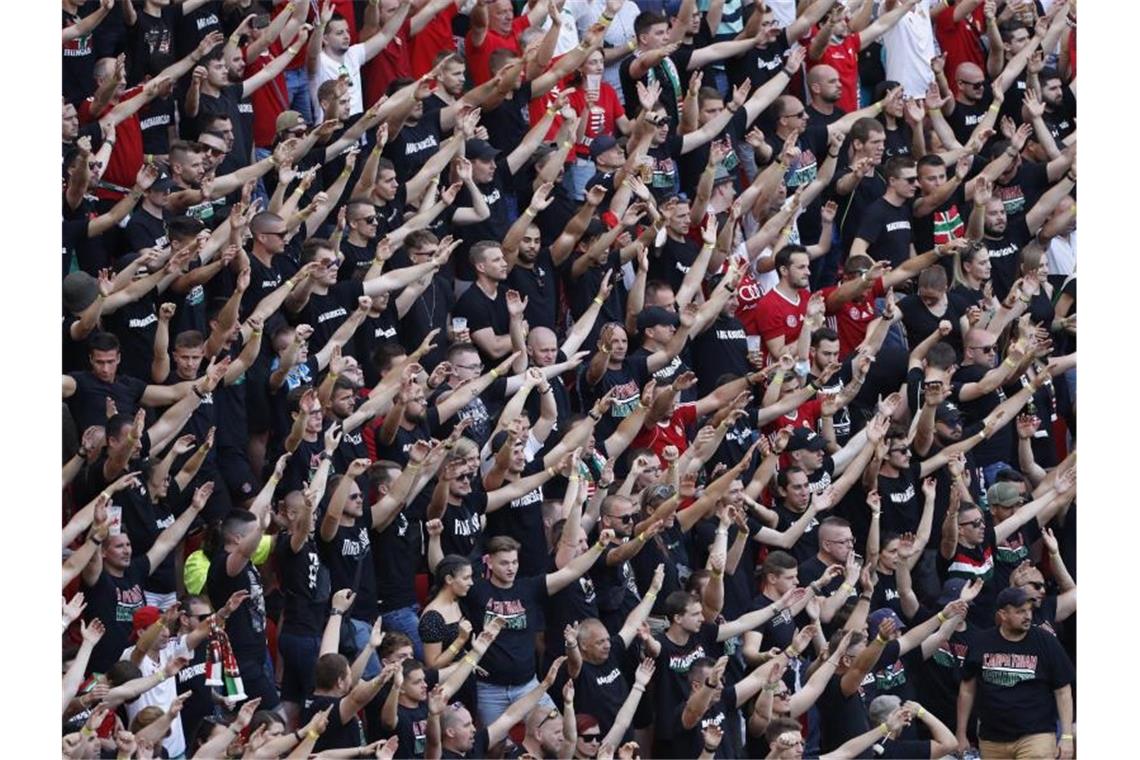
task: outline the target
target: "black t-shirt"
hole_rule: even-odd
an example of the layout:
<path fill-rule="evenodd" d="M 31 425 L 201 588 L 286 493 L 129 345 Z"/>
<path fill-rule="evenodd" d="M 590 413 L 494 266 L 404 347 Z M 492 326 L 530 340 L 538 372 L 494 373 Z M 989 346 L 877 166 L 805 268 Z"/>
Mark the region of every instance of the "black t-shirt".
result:
<path fill-rule="evenodd" d="M 813 517 L 810 521 L 804 533 L 788 551 L 799 563 L 803 563 L 818 553 L 818 519 Z M 778 514 L 778 522 L 775 530 L 783 532 L 789 528 L 802 517 L 803 512 L 794 512 L 782 503 L 778 503 L 772 508 Z"/>
<path fill-rule="evenodd" d="M 345 258 L 338 270 L 338 280 L 342 281 L 350 279 L 362 279 L 364 275 L 373 265 L 375 256 L 375 241 L 370 241 L 364 246 L 358 246 L 350 242 L 347 236 L 341 242 L 340 249 Z"/>
<path fill-rule="evenodd" d="M 820 747 L 823 752 L 831 752 L 849 740 L 870 730 L 871 726 L 868 714 L 860 693 L 862 689 L 857 689 L 851 696 L 844 696 L 841 689 L 841 675 L 836 674 L 828 681 L 816 705 L 821 715 L 828 717 L 820 723 L 821 735 Z"/>
<path fill-rule="evenodd" d="M 423 758 L 426 747 L 428 715 L 428 707 L 426 701 L 413 708 L 406 707 L 400 703 L 397 708 L 397 725 L 394 734 L 399 737 L 399 744 L 395 758 Z M 425 668 L 424 672 L 428 690 L 432 689 L 438 682 L 438 671 L 431 668 Z"/>
<path fill-rule="evenodd" d="M 890 641 L 884 646 L 879 659 L 871 671 L 872 683 L 863 687 L 863 699 L 868 706 L 875 697 L 883 695 L 895 695 L 902 701 L 914 700 L 917 696 L 916 684 L 921 668 L 922 658 L 921 647 L 917 647 L 900 656 L 900 646 L 898 638 Z"/>
<path fill-rule="evenodd" d="M 720 698 L 713 701 L 708 709 L 692 728 L 686 730 L 680 720 L 685 707 L 683 703 L 675 707 L 674 722 L 677 727 L 674 739 L 676 747 L 686 754 L 677 756 L 698 757 L 704 748 L 703 731 L 713 725 L 723 730 L 722 740 L 713 758 L 736 758 L 741 757 L 739 722 L 740 718 L 736 697 L 735 688 L 729 687 L 724 689 Z"/>
<path fill-rule="evenodd" d="M 1009 461 L 1013 446 L 1015 430 L 1007 425 L 1000 428 L 974 448 L 972 452 L 978 464 L 983 466 L 1000 461 Z M 963 426 L 980 422 L 1006 400 L 1006 391 L 1000 387 L 971 401 L 959 401 L 963 419 Z M 988 372 L 989 368 L 974 364 L 960 367 L 953 375 L 952 380 L 959 388 L 967 384 L 979 382 Z"/>
<path fill-rule="evenodd" d="M 145 153 L 161 155 L 169 154 L 170 144 L 170 127 L 175 124 L 176 116 L 176 108 L 173 96 L 165 98 L 156 98 L 141 109 L 138 114 L 143 138 L 143 149 Z"/>
<path fill-rule="evenodd" d="M 500 241 L 506 236 L 512 222 L 508 207 L 509 183 L 512 177 L 506 158 L 501 153 L 496 160 L 495 174 L 490 182 L 475 184 L 490 211 L 490 216 L 485 220 L 456 228 L 462 244 L 450 258 L 455 270 L 455 276 L 462 280 L 474 281 L 475 273 L 468 256 L 471 246 L 483 240 Z M 457 208 L 472 207 L 473 203 L 469 190 L 465 186 L 460 192 L 454 205 Z"/>
<path fill-rule="evenodd" d="M 428 111 L 426 109 L 416 125 L 407 124 L 390 140 L 384 151 L 385 157 L 392 161 L 398 177 L 405 183 L 417 174 L 434 154 L 438 152 L 443 141 L 440 119 L 440 111 Z"/>
<path fill-rule="evenodd" d="M 477 283 L 466 290 L 456 303 L 452 311 L 452 317 L 462 317 L 467 319 L 467 328 L 472 335 L 481 329 L 490 328 L 496 336 L 509 335 L 511 318 L 507 308 L 506 291 L 510 289 L 499 283 L 494 299 L 490 298 Z M 497 363 L 497 359 L 480 351 L 484 364 L 488 366 L 493 366 L 492 362 Z"/>
<path fill-rule="evenodd" d="M 118 375 L 113 383 L 108 383 L 98 379 L 93 373 L 85 371 L 70 374 L 77 386 L 75 392 L 68 401 L 69 407 L 79 430 L 84 430 L 93 425 L 103 425 L 106 421 L 106 398 L 109 397 L 115 402 L 117 413 L 133 417 L 139 405 L 147 384 L 141 380 L 130 376 Z"/>
<path fill-rule="evenodd" d="M 739 108 L 722 131 L 712 140 L 680 156 L 679 161 L 681 173 L 681 186 L 684 191 L 695 193 L 701 175 L 707 166 L 713 146 L 718 146 L 726 152 L 716 171 L 717 176 L 734 176 L 740 165 L 740 159 L 733 146 L 734 141 L 743 141 L 747 129 L 748 121 L 745 109 Z"/>
<path fill-rule="evenodd" d="M 421 528 L 424 514 L 433 486 L 429 486 L 409 505 L 403 508 L 381 532 L 373 532 L 374 551 L 372 551 L 377 593 L 382 613 L 413 605 L 416 601 L 413 584 L 423 540 Z"/>
<path fill-rule="evenodd" d="M 893 267 L 898 267 L 909 258 L 912 239 L 911 223 L 912 203 L 906 202 L 901 206 L 896 206 L 881 197 L 867 208 L 860 221 L 856 237 L 866 240 L 868 244 L 867 254 L 875 261 L 888 260 Z"/>
<path fill-rule="evenodd" d="M 378 615 L 376 584 L 372 556 L 370 528 L 371 522 L 371 512 L 367 508 L 352 526 L 339 525 L 332 541 L 325 541 L 318 535 L 317 542 L 323 562 L 328 566 L 331 582 L 336 589 L 350 588 L 358 594 L 349 614 L 355 619 L 373 623 Z"/>
<path fill-rule="evenodd" d="M 175 675 L 178 695 L 189 691 L 190 695 L 184 704 L 179 715 L 181 721 L 184 736 L 191 737 L 196 734 L 200 720 L 213 713 L 212 689 L 205 682 L 206 665 L 209 648 L 209 641 L 203 641 L 192 653 L 191 661 Z"/>
<path fill-rule="evenodd" d="M 556 331 L 558 315 L 558 274 L 547 247 L 541 247 L 534 265 L 530 269 L 517 265 L 511 269 L 507 279 L 508 287 L 517 291 L 527 302 L 524 316 L 531 330 L 540 325 Z"/>
<path fill-rule="evenodd" d="M 690 635 L 685 645 L 676 645 L 664 632 L 655 639 L 662 645 L 656 660 L 656 669 L 654 677 L 654 714 L 658 716 L 672 716 L 678 705 L 683 705 L 690 694 L 689 672 L 694 661 L 702 657 L 719 657 L 720 649 L 717 643 L 718 625 L 703 622 L 699 631 Z M 657 725 L 655 740 L 673 738 L 681 731 L 679 722 L 663 721 Z"/>
<path fill-rule="evenodd" d="M 655 81 L 660 83 L 662 90 L 660 101 L 667 113 L 671 123 L 675 125 L 679 122 L 679 111 L 678 104 L 685 94 L 688 79 L 687 64 L 692 52 L 679 50 L 671 56 L 652 68 L 638 80 L 631 77 L 630 68 L 636 56 L 628 56 L 620 62 L 618 71 L 624 105 L 627 117 L 634 120 L 641 108 L 636 89 L 636 83 L 640 81 L 645 84 Z"/>
<path fill-rule="evenodd" d="M 786 64 L 785 60 L 790 48 L 786 33 L 780 33 L 773 42 L 761 48 L 750 48 L 745 54 L 726 60 L 726 69 L 733 86 L 737 86 L 746 78 L 751 80 L 753 92 L 779 73 Z M 749 6 L 745 9 L 751 12 L 752 8 Z"/>
<path fill-rule="evenodd" d="M 620 636 L 615 635 L 610 638 L 610 648 L 608 657 L 602 664 L 595 665 L 583 660 L 581 671 L 575 681 L 575 710 L 579 713 L 587 713 L 596 718 L 604 735 L 612 727 L 617 714 L 629 693 L 630 686 L 623 672 L 621 664 L 627 657 L 627 650 Z"/>
<path fill-rule="evenodd" d="M 549 566 L 550 553 L 547 549 L 546 532 L 542 513 L 543 487 L 540 486 L 511 501 L 499 509 L 487 515 L 486 532 L 488 536 L 504 535 L 512 537 L 521 544 L 518 554 L 520 575 L 529 576 L 544 574 Z M 527 465 L 519 477 L 524 478 L 544 470 L 540 460 L 536 459 Z"/>
<path fill-rule="evenodd" d="M 313 326 L 313 333 L 309 340 L 310 355 L 314 355 L 322 349 L 340 326 L 357 307 L 357 300 L 364 292 L 362 282 L 351 280 L 333 285 L 325 294 L 311 293 L 307 303 L 300 316 L 300 322 Z"/>
<path fill-rule="evenodd" d="M 327 728 L 313 746 L 313 752 L 363 746 L 366 740 L 360 721 L 355 715 L 346 723 L 341 723 L 340 708 L 341 697 L 313 695 L 305 699 L 301 719 L 302 723 L 307 722 L 318 712 L 331 706 Z"/>
<path fill-rule="evenodd" d="M 139 8 L 135 25 L 127 28 L 127 86 L 133 86 L 142 82 L 147 75 L 155 75 L 176 61 L 174 45 L 174 26 L 182 10 L 177 6 L 168 6 L 159 9 L 160 16 L 155 17 Z"/>
<path fill-rule="evenodd" d="M 837 218 L 840 231 L 840 239 L 843 252 L 848 251 L 859 232 L 860 226 L 867 209 L 873 204 L 882 199 L 887 187 L 885 180 L 878 170 L 859 179 L 853 189 L 845 196 L 838 194 L 836 188 L 839 181 L 851 173 L 850 164 L 837 169 L 829 189 L 829 194 L 834 197 L 839 207 Z M 839 160 L 845 161 L 845 153 L 840 153 Z"/>
<path fill-rule="evenodd" d="M 994 625 L 994 609 L 997 593 L 994 581 L 993 556 L 996 540 L 992 515 L 990 512 L 981 512 L 984 523 L 984 537 L 981 543 L 974 547 L 967 547 L 959 541 L 955 548 L 953 556 L 948 560 L 944 559 L 940 552 L 937 558 L 937 567 L 943 580 L 951 578 L 959 578 L 968 582 L 978 579 L 983 580 L 983 587 L 978 596 L 970 606 L 967 616 L 968 624 L 987 629 Z"/>
<path fill-rule="evenodd" d="M 993 194 L 1002 201 L 1010 221 L 1023 217 L 1050 185 L 1046 164 L 1023 160 L 1009 183 L 1003 184 L 999 181 L 994 183 Z"/>
<path fill-rule="evenodd" d="M 131 562 L 121 577 L 112 576 L 105 568 L 93 585 L 89 586 L 81 581 L 81 590 L 85 593 L 86 605 L 83 618 L 89 622 L 97 617 L 103 622 L 106 632 L 92 651 L 88 665 L 88 672 L 105 673 L 120 657 L 129 644 L 129 638 L 133 629 L 133 614 L 146 604 L 142 586 L 151 570 L 149 560 L 144 552 L 133 554 Z"/>
<path fill-rule="evenodd" d="M 647 155 L 653 162 L 651 180 L 647 185 L 659 203 L 680 188 L 679 165 L 683 143 L 683 137 L 670 130 L 669 135 L 661 145 L 649 147 Z"/>
<path fill-rule="evenodd" d="M 1054 690 L 1073 683 L 1075 675 L 1073 666 L 1056 637 L 1037 627 L 1032 627 L 1021 641 L 1008 641 L 997 628 L 980 633 L 968 652 L 963 670 L 963 678 L 969 680 L 978 679 L 976 694 L 977 713 L 981 718 L 979 737 L 990 741 L 1008 742 L 1030 734 L 1043 733 L 1053 734 L 1056 728 L 1057 713 Z"/>
<path fill-rule="evenodd" d="M 986 236 L 984 241 L 990 254 L 991 270 L 991 277 L 994 295 L 1003 300 L 1008 294 L 1018 276 L 1019 264 L 1018 253 L 1034 238 L 1026 224 L 1024 215 L 1015 218 L 1009 217 L 1005 231 L 997 238 Z"/>
<path fill-rule="evenodd" d="M 227 552 L 222 548 L 211 557 L 205 588 L 214 609 L 220 609 L 234 592 L 243 590 L 249 592 L 249 598 L 227 619 L 225 629 L 237 660 L 241 663 L 256 663 L 256 667 L 262 667 L 266 650 L 266 613 L 264 589 L 260 573 L 251 561 L 247 561 L 241 571 L 235 576 L 230 577 L 226 570 Z"/>
<path fill-rule="evenodd" d="M 692 341 L 691 355 L 698 379 L 698 395 L 703 396 L 713 392 L 718 386 L 718 379 L 727 373 L 739 376 L 746 376 L 753 370 L 747 359 L 747 338 L 745 328 L 735 316 L 721 314 L 709 327 Z"/>
<path fill-rule="evenodd" d="M 797 626 L 797 619 L 785 608 L 780 613 L 753 630 L 762 635 L 762 646 L 764 650 L 774 647 L 785 648 L 792 643 Z M 765 609 L 777 602 L 764 594 L 758 594 L 754 599 L 752 608 L 756 610 Z M 804 585 L 810 581 L 803 574 L 803 568 L 801 568 L 799 580 L 800 584 Z"/>
<path fill-rule="evenodd" d="M 129 218 L 126 230 L 127 241 L 131 251 L 140 251 L 147 248 L 162 248 L 170 245 L 163 219 L 154 216 L 140 205 L 134 211 Z"/>
<path fill-rule="evenodd" d="M 87 96 L 93 94 L 96 88 L 93 73 L 96 59 L 95 36 L 101 27 L 97 26 L 93 32 L 62 43 L 63 96 L 77 108 Z M 66 10 L 62 10 L 62 29 L 73 25 L 83 18 L 98 10 L 99 6 L 95 3 L 88 3 L 85 8 L 82 3 L 77 14 L 71 14 Z M 118 8 L 113 8 L 110 15 L 116 15 Z"/>
<path fill-rule="evenodd" d="M 548 598 L 544 611 L 547 630 L 553 633 L 546 639 L 546 654 L 548 658 L 564 654 L 565 642 L 561 633 L 567 624 L 591 618 L 598 618 L 597 597 L 593 581 L 588 573 Z M 548 572 L 553 572 L 557 570 L 551 557 Z"/>
<path fill-rule="evenodd" d="M 493 615 L 505 618 L 505 625 L 480 662 L 480 666 L 487 672 L 486 682 L 504 686 L 524 684 L 534 677 L 536 670 L 534 637 L 537 632 L 541 609 L 548 595 L 545 576 L 524 577 L 517 576 L 511 588 L 501 588 L 484 579 L 478 579 L 460 603 L 466 618 L 471 621 L 476 634 L 480 632 Z"/>
<path fill-rule="evenodd" d="M 482 115 L 482 124 L 486 127 L 490 144 L 501 151 L 500 158 L 505 158 L 505 153 L 512 151 L 521 144 L 530 127 L 527 115 L 527 105 L 532 99 L 532 82 L 524 82 L 498 106 Z M 501 237 L 492 239 L 501 241 Z"/>
<path fill-rule="evenodd" d="M 326 613 L 331 593 L 331 581 L 328 567 L 321 561 L 316 542 L 311 535 L 298 552 L 292 550 L 289 533 L 280 533 L 276 542 L 277 570 L 285 600 L 282 631 L 303 636 L 321 636 L 326 620 Z"/>
<path fill-rule="evenodd" d="M 941 645 L 923 664 L 919 681 L 920 702 L 933 714 L 949 726 L 955 724 L 957 711 L 957 699 L 963 664 L 972 642 L 977 633 L 976 627 L 968 626 L 965 630 L 952 632 L 949 639 Z M 925 618 L 929 618 L 933 611 L 923 610 Z M 920 616 L 916 615 L 916 625 Z"/>
<path fill-rule="evenodd" d="M 912 455 L 908 469 L 901 471 L 898 477 L 890 477 L 880 473 L 877 483 L 882 505 L 882 514 L 881 531 L 899 534 L 916 532 L 921 518 L 924 499 L 921 486 L 921 461 Z"/>

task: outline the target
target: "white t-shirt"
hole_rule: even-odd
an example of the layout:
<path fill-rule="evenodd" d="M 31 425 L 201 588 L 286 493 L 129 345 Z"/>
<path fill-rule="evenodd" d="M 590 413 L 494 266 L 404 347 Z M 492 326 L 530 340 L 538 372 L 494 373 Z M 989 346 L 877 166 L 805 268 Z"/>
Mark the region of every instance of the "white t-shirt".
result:
<path fill-rule="evenodd" d="M 1052 275 L 1071 275 L 1076 269 L 1076 250 L 1077 234 L 1075 230 L 1067 236 L 1057 236 L 1052 239 L 1047 251 L 1048 272 Z"/>
<path fill-rule="evenodd" d="M 358 44 L 348 47 L 341 62 L 336 61 L 322 49 L 318 58 L 317 73 L 310 79 L 310 86 L 313 106 L 317 124 L 324 119 L 323 111 L 320 107 L 317 98 L 318 89 L 324 82 L 336 79 L 343 75 L 347 75 L 350 83 L 350 116 L 362 113 L 364 109 L 361 73 L 361 68 L 366 62 L 364 44 Z"/>
<path fill-rule="evenodd" d="M 558 57 L 572 50 L 579 45 L 579 34 L 577 26 L 577 19 L 568 4 L 561 12 L 561 25 L 558 39 L 555 47 L 554 56 Z M 550 29 L 551 22 L 549 16 L 540 27 L 544 33 Z"/>
<path fill-rule="evenodd" d="M 134 701 L 126 705 L 128 722 L 133 720 L 135 716 L 145 708 L 154 705 L 166 711 L 177 697 L 177 685 L 176 678 L 167 678 L 163 682 L 142 694 Z M 149 656 L 144 656 L 140 665 L 141 675 L 145 678 L 161 671 L 169 661 L 180 655 L 189 657 L 193 654 L 186 648 L 186 635 L 171 639 L 161 651 L 158 663 Z M 163 745 L 170 757 L 180 757 L 187 749 L 182 729 L 181 720 L 176 718 L 171 724 L 169 734 L 163 741 Z M 136 648 L 132 646 L 124 651 L 121 659 L 128 661 Z"/>
<path fill-rule="evenodd" d="M 909 12 L 894 26 L 883 35 L 882 42 L 886 56 L 885 69 L 887 79 L 899 82 L 903 86 L 905 98 L 922 98 L 934 77 L 929 61 L 936 55 L 934 38 L 929 9 L 934 0 L 925 0 Z"/>
<path fill-rule="evenodd" d="M 796 19 L 796 0 L 767 0 L 766 5 L 772 11 L 776 21 L 780 28 L 787 28 Z"/>

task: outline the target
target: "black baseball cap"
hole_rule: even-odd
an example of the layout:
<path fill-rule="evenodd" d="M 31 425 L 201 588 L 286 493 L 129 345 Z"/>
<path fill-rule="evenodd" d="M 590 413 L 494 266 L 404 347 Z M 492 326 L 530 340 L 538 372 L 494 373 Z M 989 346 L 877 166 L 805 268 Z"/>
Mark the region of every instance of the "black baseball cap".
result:
<path fill-rule="evenodd" d="M 822 451 L 826 448 L 826 443 L 823 437 L 808 429 L 801 427 L 797 427 L 792 433 L 786 448 L 786 451 L 790 452 L 799 450 L 818 451 Z"/>
<path fill-rule="evenodd" d="M 639 332 L 654 327 L 664 325 L 669 325 L 675 327 L 679 325 L 679 316 L 674 312 L 659 306 L 651 306 L 643 309 L 637 318 L 637 327 Z"/>

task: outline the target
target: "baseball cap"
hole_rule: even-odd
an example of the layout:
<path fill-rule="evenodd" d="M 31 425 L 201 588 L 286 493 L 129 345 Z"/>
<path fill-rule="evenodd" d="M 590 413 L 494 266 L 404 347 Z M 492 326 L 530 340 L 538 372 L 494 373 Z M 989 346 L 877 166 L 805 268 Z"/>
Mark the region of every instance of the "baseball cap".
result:
<path fill-rule="evenodd" d="M 152 606 L 142 606 L 133 613 L 132 627 L 133 625 L 132 638 L 136 638 L 145 630 L 158 621 L 161 617 L 161 612 L 158 607 Z"/>
<path fill-rule="evenodd" d="M 966 581 L 961 578 L 950 578 L 943 584 L 941 593 L 937 601 L 938 606 L 944 606 L 958 599 L 962 590 L 966 585 Z"/>
<path fill-rule="evenodd" d="M 297 128 L 304 125 L 304 120 L 302 116 L 299 112 L 291 110 L 287 110 L 278 115 L 275 124 L 275 129 L 277 134 Z"/>
<path fill-rule="evenodd" d="M 593 139 L 590 145 L 590 153 L 591 159 L 595 160 L 605 152 L 612 149 L 618 145 L 616 140 L 612 135 L 604 134 L 598 136 Z"/>
<path fill-rule="evenodd" d="M 492 160 L 501 152 L 486 141 L 476 138 L 466 140 L 465 147 L 466 157 L 470 159 L 475 159 Z"/>
<path fill-rule="evenodd" d="M 868 618 L 868 632 L 872 635 L 877 634 L 879 627 L 885 619 L 890 618 L 894 620 L 896 626 L 896 630 L 900 631 L 904 630 L 906 626 L 896 613 L 891 608 L 881 608 L 871 613 Z"/>
<path fill-rule="evenodd" d="M 961 413 L 957 406 L 949 401 L 943 401 L 938 407 L 935 414 L 936 421 L 944 423 L 951 427 L 956 427 L 961 424 Z"/>
<path fill-rule="evenodd" d="M 675 327 L 679 325 L 679 318 L 676 313 L 659 306 L 651 306 L 643 309 L 637 319 L 637 327 L 640 332 L 650 328 L 663 325 L 670 325 Z"/>
<path fill-rule="evenodd" d="M 154 181 L 148 191 L 149 192 L 166 192 L 172 190 L 174 186 L 172 178 L 168 175 L 162 174 Z"/>
<path fill-rule="evenodd" d="M 1029 597 L 1021 587 L 1010 587 L 1004 589 L 998 594 L 995 606 L 996 611 L 1008 606 L 1019 607 L 1029 601 Z"/>
<path fill-rule="evenodd" d="M 67 275 L 63 281 L 63 291 L 62 298 L 65 309 L 70 313 L 77 314 L 83 311 L 95 301 L 98 295 L 98 284 L 96 279 L 84 271 L 75 271 Z"/>
<path fill-rule="evenodd" d="M 986 493 L 987 504 L 990 506 L 1015 506 L 1021 504 L 1021 494 L 1016 484 L 1009 482 L 998 482 L 991 486 Z"/>
<path fill-rule="evenodd" d="M 786 448 L 787 453 L 798 450 L 819 451 L 825 450 L 825 441 L 821 436 L 806 428 L 801 427 L 797 427 L 792 433 Z"/>

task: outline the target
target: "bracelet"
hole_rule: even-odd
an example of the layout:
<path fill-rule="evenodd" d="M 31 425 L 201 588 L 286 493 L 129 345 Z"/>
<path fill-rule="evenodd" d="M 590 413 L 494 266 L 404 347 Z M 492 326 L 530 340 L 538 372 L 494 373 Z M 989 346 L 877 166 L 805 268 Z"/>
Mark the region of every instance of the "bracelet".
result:
<path fill-rule="evenodd" d="M 315 742 L 320 738 L 320 733 L 315 730 L 311 729 L 306 733 L 306 738 Z"/>
<path fill-rule="evenodd" d="M 251 332 L 251 337 L 254 337 L 261 336 L 263 333 L 262 329 L 256 329 Z"/>
<path fill-rule="evenodd" d="M 997 113 L 1000 109 L 1000 105 L 995 101 L 988 109 L 989 112 Z"/>
<path fill-rule="evenodd" d="M 330 611 L 330 616 L 335 615 L 339 615 L 343 616 L 344 615 L 344 611 L 333 609 L 331 610 Z"/>
<path fill-rule="evenodd" d="M 635 40 L 630 40 L 627 45 L 628 49 L 631 51 L 635 50 L 637 45 Z"/>
<path fill-rule="evenodd" d="M 292 279 L 288 279 L 285 284 L 289 291 L 290 291 L 296 286 L 296 282 Z"/>
<path fill-rule="evenodd" d="M 451 645 L 445 650 L 454 656 L 458 654 L 460 650 L 457 645 L 458 641 L 453 641 Z"/>
<path fill-rule="evenodd" d="M 80 730 L 81 735 L 85 736 L 90 736 L 96 733 L 95 731 L 90 728 L 85 724 Z"/>
<path fill-rule="evenodd" d="M 849 592 L 854 590 L 854 587 L 850 584 L 844 581 L 838 589 L 842 592 L 844 591 Z"/>
<path fill-rule="evenodd" d="M 643 531 L 637 535 L 636 540 L 642 543 L 644 543 L 646 539 L 645 538 L 645 532 Z"/>
<path fill-rule="evenodd" d="M 790 71 L 786 68 L 782 69 L 782 70 L 784 74 L 785 74 L 790 78 L 795 75 L 796 71 L 794 70 Z"/>
<path fill-rule="evenodd" d="M 201 400 L 205 398 L 205 395 L 200 391 L 196 385 L 192 385 L 192 390 L 197 397 Z"/>
<path fill-rule="evenodd" d="M 1073 741 L 1075 737 L 1071 734 L 1062 734 L 1061 737 L 1061 741 Z"/>
<path fill-rule="evenodd" d="M 536 216 L 537 212 L 533 208 L 528 206 L 522 213 L 527 216 L 532 217 Z"/>
<path fill-rule="evenodd" d="M 939 623 L 944 624 L 948 619 L 943 612 L 939 611 L 936 616 Z"/>
<path fill-rule="evenodd" d="M 714 569 L 710 571 L 711 577 L 718 579 L 722 578 L 724 574 L 723 571 L 719 571 Z"/>
<path fill-rule="evenodd" d="M 877 634 L 874 640 L 875 643 L 882 645 L 886 645 L 889 641 L 887 639 L 883 638 L 881 634 Z"/>
<path fill-rule="evenodd" d="M 92 536 L 88 536 L 87 540 L 97 546 L 101 546 L 103 542 L 103 539 L 97 539 Z"/>
<path fill-rule="evenodd" d="M 791 645 L 790 645 L 783 650 L 785 654 L 791 657 L 797 657 L 801 654 L 798 649 Z"/>
<path fill-rule="evenodd" d="M 656 591 L 649 591 L 644 595 L 643 599 L 651 600 L 651 601 L 656 599 L 658 595 Z"/>
<path fill-rule="evenodd" d="M 1003 362 L 1003 365 L 1008 366 L 1011 368 L 1015 368 L 1018 364 L 1007 357 Z"/>
<path fill-rule="evenodd" d="M 718 748 L 716 747 L 710 747 L 706 745 L 703 748 L 705 752 L 710 753 L 714 753 L 716 752 Z"/>
<path fill-rule="evenodd" d="M 603 305 L 603 300 L 596 296 L 593 300 L 593 304 L 594 303 L 598 305 Z"/>
<path fill-rule="evenodd" d="M 639 683 L 635 683 L 631 688 L 638 691 L 644 692 L 646 687 L 643 685 Z"/>
<path fill-rule="evenodd" d="M 779 689 L 780 682 L 776 682 L 767 684 L 763 687 L 762 691 L 769 693 L 773 693 Z"/>
<path fill-rule="evenodd" d="M 475 659 L 470 652 L 462 658 L 462 662 L 466 663 L 472 667 L 475 667 L 477 663 L 476 659 Z"/>
<path fill-rule="evenodd" d="M 605 546 L 600 540 L 593 545 L 592 549 L 597 549 L 599 553 L 604 552 Z"/>
<path fill-rule="evenodd" d="M 595 415 L 592 409 L 588 414 L 587 416 L 589 417 L 596 422 L 600 421 L 601 417 L 601 415 L 600 414 L 595 416 Z"/>
<path fill-rule="evenodd" d="M 490 374 L 493 379 L 498 379 L 499 375 L 497 368 L 492 368 Z"/>
<path fill-rule="evenodd" d="M 112 138 L 107 138 L 103 141 L 107 144 L 114 146 L 116 142 L 116 140 Z"/>
<path fill-rule="evenodd" d="M 920 706 L 916 714 L 916 717 L 920 719 L 926 714 L 926 711 L 924 707 Z"/>
<path fill-rule="evenodd" d="M 869 602 L 871 601 L 871 594 L 864 592 L 859 595 L 859 599 L 861 600 L 865 600 Z"/>

